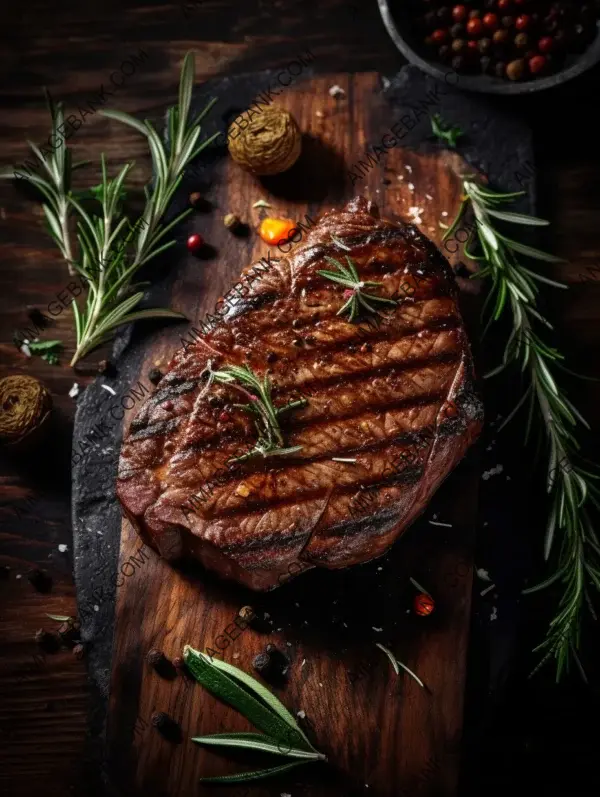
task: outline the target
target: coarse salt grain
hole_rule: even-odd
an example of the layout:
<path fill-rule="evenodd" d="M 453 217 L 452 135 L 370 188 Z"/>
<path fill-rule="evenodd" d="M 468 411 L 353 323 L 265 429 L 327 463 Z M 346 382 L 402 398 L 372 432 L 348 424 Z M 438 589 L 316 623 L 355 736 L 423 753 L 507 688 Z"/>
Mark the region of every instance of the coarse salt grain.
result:
<path fill-rule="evenodd" d="M 408 187 L 411 192 L 414 192 L 415 188 L 414 184 L 410 183 L 408 183 Z"/>
<path fill-rule="evenodd" d="M 79 394 L 80 390 L 78 383 L 74 383 L 68 394 L 70 398 L 74 398 Z"/>
<path fill-rule="evenodd" d="M 59 544 L 58 547 L 59 552 L 63 553 L 67 551 L 68 550 L 68 546 L 65 544 Z"/>
<path fill-rule="evenodd" d="M 112 396 L 116 395 L 116 393 L 113 388 L 108 385 L 104 384 L 102 384 L 101 387 L 103 389 L 110 393 Z"/>

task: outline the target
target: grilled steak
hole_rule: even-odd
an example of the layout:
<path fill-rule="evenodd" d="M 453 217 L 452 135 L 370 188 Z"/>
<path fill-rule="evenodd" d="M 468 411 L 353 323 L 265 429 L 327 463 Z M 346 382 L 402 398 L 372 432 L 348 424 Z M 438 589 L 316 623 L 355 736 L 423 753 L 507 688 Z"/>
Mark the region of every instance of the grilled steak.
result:
<path fill-rule="evenodd" d="M 170 560 L 191 556 L 213 570 L 256 589 L 273 588 L 301 570 L 313 567 L 342 568 L 381 556 L 424 509 L 432 495 L 478 435 L 482 421 L 482 405 L 473 391 L 473 368 L 469 346 L 457 302 L 457 292 L 452 272 L 437 248 L 413 226 L 381 220 L 374 205 L 358 197 L 340 211 L 327 212 L 288 258 L 271 262 L 270 268 L 245 270 L 237 292 L 214 327 L 176 353 L 165 376 L 133 420 L 122 448 L 117 490 L 127 516 L 144 540 Z M 281 416 L 286 447 L 302 446 L 292 455 L 231 461 L 254 447 L 258 435 L 250 413 L 239 405 L 239 395 L 231 385 L 206 382 L 208 361 L 213 369 L 248 364 L 260 378 L 269 370 L 276 408 L 304 396 L 308 403 Z M 370 292 L 397 300 L 397 305 L 377 305 L 380 314 L 354 320 L 338 312 L 347 299 L 347 288 L 316 273 L 332 267 L 326 256 L 344 262 L 349 255 L 361 279 L 381 283 Z"/>

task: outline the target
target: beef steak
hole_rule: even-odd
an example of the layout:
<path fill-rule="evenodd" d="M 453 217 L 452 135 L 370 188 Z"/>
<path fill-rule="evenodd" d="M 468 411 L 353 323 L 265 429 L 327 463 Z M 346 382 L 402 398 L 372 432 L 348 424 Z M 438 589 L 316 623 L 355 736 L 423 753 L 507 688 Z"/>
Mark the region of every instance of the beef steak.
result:
<path fill-rule="evenodd" d="M 458 305 L 453 273 L 436 247 L 413 226 L 380 219 L 376 207 L 359 197 L 340 210 L 327 212 L 288 258 L 273 261 L 268 268 L 243 271 L 240 287 L 213 328 L 176 353 L 167 372 L 132 422 L 121 451 L 117 492 L 126 514 L 142 538 L 170 560 L 190 556 L 224 576 L 260 590 L 277 586 L 295 573 L 310 567 L 343 568 L 381 556 L 426 506 L 434 492 L 476 438 L 482 425 L 482 406 L 473 389 L 473 363 Z M 208 363 L 213 368 L 247 364 L 260 378 L 269 370 L 277 408 L 304 395 L 306 406 L 285 413 L 282 428 L 286 446 L 302 446 L 293 455 L 230 461 L 253 448 L 258 434 L 248 411 L 231 405 L 241 400 L 231 385 L 206 383 Z M 382 283 L 369 291 L 397 300 L 397 305 L 377 305 L 381 313 L 353 321 L 338 312 L 346 300 L 345 287 L 316 273 L 332 268 L 326 256 L 343 262 L 349 255 L 362 279 Z"/>

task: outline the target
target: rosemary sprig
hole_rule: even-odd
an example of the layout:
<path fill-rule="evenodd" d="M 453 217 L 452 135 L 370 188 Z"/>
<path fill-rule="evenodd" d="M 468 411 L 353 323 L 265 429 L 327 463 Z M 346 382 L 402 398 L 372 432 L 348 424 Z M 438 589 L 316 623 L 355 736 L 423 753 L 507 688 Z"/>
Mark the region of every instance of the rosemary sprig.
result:
<path fill-rule="evenodd" d="M 24 179 L 40 192 L 46 200 L 43 207 L 49 232 L 67 263 L 70 275 L 74 275 L 75 271 L 72 265 L 73 253 L 69 230 L 69 219 L 72 213 L 70 202 L 72 173 L 77 169 L 87 165 L 89 161 L 72 162 L 72 150 L 67 146 L 65 141 L 53 150 L 43 150 L 27 139 L 27 143 L 39 165 L 37 171 L 32 171 L 29 167 L 26 172 L 13 167 L 5 168 L 0 171 L 0 178 L 9 179 Z M 62 103 L 54 103 L 48 91 L 44 89 L 45 98 L 51 118 L 51 135 L 49 139 L 61 141 L 63 135 L 60 128 L 64 128 L 64 109 Z"/>
<path fill-rule="evenodd" d="M 406 665 L 397 659 L 391 651 L 380 643 L 375 643 L 377 647 L 383 651 L 390 661 L 396 675 L 399 675 L 400 667 L 406 671 L 422 688 L 427 688 L 421 679 Z"/>
<path fill-rule="evenodd" d="M 432 130 L 435 136 L 444 141 L 452 148 L 456 147 L 458 139 L 464 135 L 463 130 L 457 126 L 451 126 L 442 119 L 441 115 L 436 113 L 431 116 L 430 118 Z"/>
<path fill-rule="evenodd" d="M 382 283 L 371 281 L 361 281 L 356 268 L 350 257 L 346 255 L 347 267 L 338 260 L 327 256 L 324 258 L 335 267 L 337 271 L 318 270 L 318 274 L 332 281 L 343 285 L 348 289 L 344 292 L 344 296 L 347 300 L 336 315 L 340 315 L 349 312 L 349 321 L 353 322 L 363 308 L 370 313 L 378 314 L 378 310 L 369 303 L 374 302 L 396 306 L 396 300 L 376 296 L 363 289 L 370 287 L 379 287 Z"/>
<path fill-rule="evenodd" d="M 111 338 L 117 327 L 140 319 L 161 317 L 182 318 L 180 313 L 162 309 L 136 310 L 143 297 L 142 283 L 134 284 L 134 277 L 141 267 L 176 243 L 166 238 L 175 226 L 193 210 L 189 209 L 165 224 L 164 216 L 183 178 L 184 169 L 219 133 L 199 144 L 200 122 L 216 100 L 211 101 L 203 111 L 192 119 L 190 109 L 194 77 L 194 57 L 190 52 L 184 58 L 180 81 L 178 106 L 168 109 L 169 150 L 148 120 L 140 121 L 125 113 L 107 110 L 98 113 L 133 127 L 147 138 L 156 177 L 151 187 L 145 186 L 146 204 L 140 217 L 132 227 L 123 214 L 124 183 L 134 163 L 126 163 L 114 178 L 108 179 L 105 159 L 102 155 L 102 183 L 92 189 L 76 194 L 70 188 L 72 171 L 85 163 L 71 164 L 70 149 L 63 145 L 46 154 L 29 141 L 39 165 L 38 170 L 20 175 L 41 192 L 46 201 L 43 207 L 50 231 L 69 267 L 69 273 L 81 275 L 89 290 L 84 306 L 73 304 L 77 346 L 71 365 Z M 59 129 L 65 124 L 62 104 L 55 105 L 48 99 L 52 122 L 52 135 L 60 141 Z M 77 230 L 78 252 L 74 251 L 69 235 L 69 218 L 72 214 L 78 218 Z M 94 200 L 98 213 L 89 213 L 81 202 L 90 199 Z M 15 177 L 15 170 L 2 170 L 0 177 Z"/>
<path fill-rule="evenodd" d="M 228 776 L 201 778 L 202 782 L 234 783 L 260 779 L 284 772 L 303 764 L 319 761 L 327 761 L 326 756 L 316 750 L 291 714 L 276 696 L 244 671 L 217 659 L 212 660 L 209 656 L 186 645 L 183 654 L 186 665 L 193 676 L 210 692 L 242 713 L 261 733 L 230 733 L 193 737 L 192 741 L 200 744 L 236 748 L 252 749 L 298 760 L 280 766 Z"/>
<path fill-rule="evenodd" d="M 105 165 L 102 159 L 103 181 L 99 198 L 102 205 L 101 219 L 92 220 L 79 204 L 75 203 L 81 219 L 79 235 L 83 258 L 78 270 L 91 281 L 86 308 L 81 312 L 73 304 L 77 334 L 77 348 L 71 364 L 75 364 L 79 359 L 105 341 L 118 326 L 140 319 L 162 317 L 182 318 L 182 314 L 167 310 L 134 310 L 144 296 L 142 291 L 134 293 L 133 277 L 142 266 L 175 244 L 174 240 L 165 240 L 165 236 L 193 210 L 187 209 L 165 225 L 163 218 L 176 191 L 182 181 L 184 168 L 215 138 L 216 134 L 198 146 L 201 129 L 199 124 L 216 100 L 211 101 L 204 110 L 191 121 L 189 116 L 194 77 L 194 57 L 190 52 L 185 57 L 181 74 L 178 106 L 170 108 L 167 113 L 167 126 L 169 134 L 169 152 L 149 120 L 142 122 L 127 114 L 112 110 L 100 111 L 105 117 L 115 119 L 135 129 L 147 138 L 156 178 L 152 188 L 145 187 L 146 204 L 143 213 L 133 227 L 132 254 L 125 252 L 130 235 L 123 242 L 122 233 L 127 220 L 123 218 L 114 226 L 114 218 L 119 212 L 119 199 L 123 182 L 133 164 L 127 163 L 114 180 L 107 180 Z"/>
<path fill-rule="evenodd" d="M 512 327 L 500 366 L 486 376 L 493 376 L 511 365 L 517 365 L 528 381 L 524 394 L 502 425 L 508 423 L 525 403 L 529 402 L 526 438 L 529 437 L 534 416 L 541 421 L 548 456 L 546 485 L 550 503 L 544 548 L 545 560 L 550 558 L 556 536 L 560 536 L 554 571 L 545 581 L 525 591 L 530 594 L 560 582 L 562 590 L 556 615 L 549 625 L 545 639 L 535 650 L 543 655 L 535 671 L 551 658 L 555 658 L 557 682 L 568 668 L 572 657 L 585 679 L 578 655 L 584 606 L 596 620 L 590 592 L 600 589 L 600 544 L 589 515 L 590 506 L 600 507 L 600 490 L 594 482 L 600 479 L 600 470 L 594 465 L 587 465 L 578 453 L 580 447 L 575 434 L 581 425 L 589 429 L 588 424 L 557 384 L 555 377 L 556 369 L 566 370 L 561 364 L 564 357 L 558 350 L 544 342 L 539 330 L 553 328 L 537 308 L 538 282 L 560 288 L 565 286 L 539 274 L 522 264 L 518 256 L 550 262 L 561 262 L 558 258 L 509 238 L 494 227 L 495 219 L 511 223 L 540 226 L 549 222 L 529 216 L 497 209 L 523 193 L 498 193 L 468 177 L 463 180 L 464 199 L 459 215 L 470 205 L 475 218 L 475 228 L 465 247 L 465 254 L 483 265 L 476 276 L 491 279 L 488 301 L 494 301 L 488 326 L 505 312 L 511 312 Z M 476 237 L 480 253 L 474 253 L 471 247 Z M 445 237 L 452 234 L 454 223 Z"/>
<path fill-rule="evenodd" d="M 229 385 L 239 391 L 248 399 L 248 403 L 232 405 L 250 413 L 253 417 L 258 433 L 258 439 L 253 449 L 239 457 L 231 459 L 230 462 L 239 462 L 258 456 L 267 457 L 287 455 L 301 450 L 302 446 L 286 447 L 279 422 L 281 413 L 307 405 L 307 399 L 296 400 L 278 408 L 273 404 L 271 379 L 266 374 L 262 380 L 248 366 L 231 366 L 224 369 L 215 371 L 209 361 L 207 368 L 208 376 L 207 389 L 214 380 Z"/>

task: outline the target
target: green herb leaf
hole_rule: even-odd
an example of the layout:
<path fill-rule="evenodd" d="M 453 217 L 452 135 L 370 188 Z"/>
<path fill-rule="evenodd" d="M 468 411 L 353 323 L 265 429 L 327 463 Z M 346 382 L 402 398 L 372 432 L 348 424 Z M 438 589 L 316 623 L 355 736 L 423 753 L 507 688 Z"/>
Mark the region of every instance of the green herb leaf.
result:
<path fill-rule="evenodd" d="M 256 727 L 281 744 L 289 745 L 291 731 L 295 731 L 281 716 L 236 683 L 236 681 L 222 671 L 211 662 L 208 656 L 186 644 L 184 648 L 184 659 L 192 675 L 210 692 L 239 711 Z"/>
<path fill-rule="evenodd" d="M 309 761 L 297 761 L 270 768 L 249 772 L 232 775 L 212 777 L 203 777 L 198 780 L 204 783 L 221 783 L 226 784 L 239 783 L 262 779 L 275 776 L 289 771 L 297 767 L 311 762 Z"/>
<path fill-rule="evenodd" d="M 323 754 L 290 747 L 288 742 L 284 748 L 281 743 L 261 734 L 219 734 L 192 738 L 192 741 L 200 744 L 248 749 L 252 749 L 277 755 L 316 761 L 326 759 Z"/>
<path fill-rule="evenodd" d="M 214 658 L 213 666 L 240 681 L 250 689 L 274 711 L 303 739 L 310 749 L 315 750 L 306 736 L 301 729 L 294 717 L 277 697 L 257 680 L 253 678 L 244 671 L 231 665 L 226 662 Z"/>
<path fill-rule="evenodd" d="M 456 148 L 458 139 L 464 135 L 464 133 L 460 127 L 456 126 L 452 127 L 442 119 L 441 114 L 433 114 L 430 118 L 433 134 L 444 141 L 452 148 Z"/>
<path fill-rule="evenodd" d="M 546 444 L 547 464 L 546 485 L 550 503 L 542 553 L 546 560 L 554 559 L 554 572 L 539 584 L 524 591 L 527 595 L 560 584 L 561 588 L 556 617 L 549 624 L 545 640 L 533 650 L 543 654 L 532 675 L 545 663 L 554 658 L 558 681 L 573 662 L 586 680 L 578 655 L 583 615 L 586 607 L 595 621 L 597 616 L 589 593 L 600 592 L 600 551 L 590 510 L 600 510 L 600 493 L 593 482 L 600 477 L 600 468 L 583 467 L 576 435 L 579 425 L 585 430 L 589 425 L 572 403 L 564 396 L 555 377 L 555 369 L 564 369 L 562 353 L 542 340 L 538 329 L 551 330 L 551 325 L 537 309 L 538 282 L 561 288 L 566 286 L 535 273 L 517 260 L 519 255 L 551 263 L 563 262 L 561 259 L 509 238 L 493 228 L 494 217 L 506 222 L 541 226 L 547 223 L 537 218 L 496 210 L 497 206 L 514 199 L 522 193 L 499 193 L 480 185 L 471 178 L 464 178 L 463 183 L 465 198 L 459 211 L 459 216 L 465 211 L 465 202 L 470 203 L 476 222 L 476 239 L 482 255 L 475 257 L 484 264 L 477 276 L 492 281 L 488 298 L 493 298 L 493 308 L 486 328 L 503 313 L 512 313 L 512 327 L 506 343 L 503 361 L 488 377 L 514 366 L 529 380 L 523 395 L 503 423 L 508 423 L 525 403 L 529 404 L 525 433 L 528 441 L 533 419 L 537 418 Z"/>

